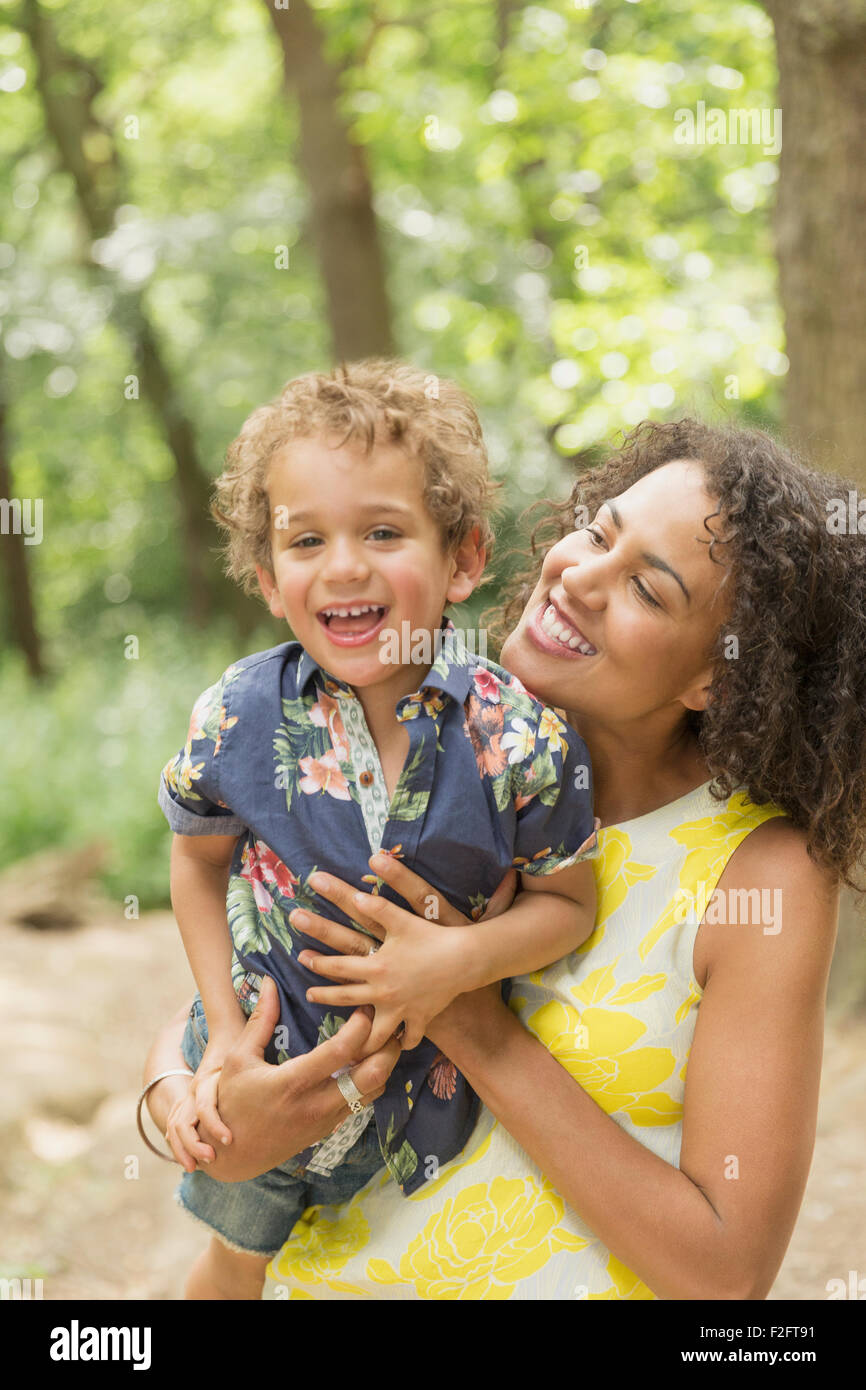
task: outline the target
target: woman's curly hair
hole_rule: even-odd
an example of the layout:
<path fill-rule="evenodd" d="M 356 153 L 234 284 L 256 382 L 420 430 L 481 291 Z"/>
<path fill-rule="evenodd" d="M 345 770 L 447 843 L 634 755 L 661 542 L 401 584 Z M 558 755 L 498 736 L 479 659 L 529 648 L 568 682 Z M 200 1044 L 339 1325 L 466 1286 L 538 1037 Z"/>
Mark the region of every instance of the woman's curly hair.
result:
<path fill-rule="evenodd" d="M 290 380 L 277 398 L 254 410 L 227 451 L 224 470 L 216 481 L 211 513 L 225 535 L 226 572 L 249 593 L 258 592 L 256 564 L 271 571 L 271 508 L 266 485 L 269 465 L 275 454 L 290 440 L 320 434 L 339 437 L 341 445 L 353 438 L 368 455 L 379 438 L 399 445 L 421 462 L 424 477 L 423 494 L 426 509 L 438 526 L 446 551 L 460 544 L 475 526 L 490 558 L 494 537 L 490 517 L 496 508 L 496 494 L 500 486 L 491 478 L 481 426 L 472 400 L 456 383 L 394 358 L 372 358 L 341 364 L 329 373 L 311 372 Z"/>
<path fill-rule="evenodd" d="M 743 787 L 754 804 L 775 803 L 806 833 L 809 856 L 860 894 L 866 886 L 854 876 L 866 847 L 866 536 L 846 524 L 852 482 L 809 469 L 763 430 L 712 426 L 687 417 L 670 423 L 644 422 L 629 432 L 607 461 L 579 476 L 568 501 L 535 503 L 548 511 L 531 533 L 531 550 L 519 553 L 526 567 L 509 582 L 507 599 L 491 625 L 491 635 L 499 643 L 512 630 L 536 584 L 541 560 L 552 544 L 589 523 L 599 506 L 667 462 L 686 458 L 703 463 L 708 491 L 718 505 L 704 520 L 711 558 L 729 567 L 723 581 L 731 591 L 730 615 L 716 634 L 711 653 L 713 675 L 707 710 L 688 713 L 713 778 L 711 792 L 719 801 Z"/>

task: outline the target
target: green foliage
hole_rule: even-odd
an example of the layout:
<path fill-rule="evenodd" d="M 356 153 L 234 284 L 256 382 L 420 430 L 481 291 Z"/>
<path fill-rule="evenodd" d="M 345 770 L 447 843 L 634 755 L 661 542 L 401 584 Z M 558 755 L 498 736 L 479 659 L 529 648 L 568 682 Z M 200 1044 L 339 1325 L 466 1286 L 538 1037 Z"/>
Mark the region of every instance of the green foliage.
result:
<path fill-rule="evenodd" d="M 168 902 L 168 861 L 171 833 L 156 800 L 161 769 L 183 745 L 194 701 L 238 655 L 236 638 L 225 632 L 195 637 L 183 631 L 176 620 L 167 618 L 152 624 L 141 640 L 138 659 L 125 659 L 123 637 L 93 645 L 89 653 L 70 653 L 62 673 L 44 687 L 33 688 L 20 659 L 8 655 L 0 669 L 0 706 L 3 712 L 3 801 L 0 867 L 51 845 L 68 846 L 99 840 L 110 849 L 110 860 L 103 882 L 120 904 L 130 894 L 138 897 L 142 908 Z M 275 624 L 253 636 L 250 651 L 264 649 L 284 639 Z"/>
<path fill-rule="evenodd" d="M 105 834 L 114 845 L 111 891 L 164 898 L 167 832 L 154 800 L 159 769 L 181 744 L 192 699 L 241 653 L 230 633 L 188 634 L 174 462 L 145 401 L 127 398 L 124 384 L 136 368 L 121 325 L 129 292 L 140 290 L 211 475 L 248 412 L 296 373 L 329 365 L 329 334 L 320 272 L 307 224 L 308 196 L 297 162 L 298 115 L 284 91 L 280 47 L 261 0 L 107 6 L 104 0 L 45 0 L 62 46 L 85 61 L 100 83 L 87 153 L 117 168 L 123 203 L 114 231 L 91 250 L 69 176 L 60 172 L 35 85 L 35 60 L 14 5 L 0 3 L 0 82 L 6 84 L 0 151 L 12 191 L 0 227 L 2 345 L 0 371 L 16 495 L 44 499 L 44 541 L 29 550 L 38 619 L 54 681 L 34 691 L 8 647 L 0 668 L 6 744 L 2 853 L 7 861 L 45 844 Z M 777 163 L 759 144 L 686 145 L 674 140 L 676 111 L 706 106 L 771 109 L 776 103 L 772 33 L 765 12 L 755 3 L 599 0 L 514 6 L 501 49 L 500 7 L 492 1 L 314 0 L 329 55 L 343 67 L 342 110 L 370 165 L 398 349 L 417 364 L 459 379 L 478 400 L 495 473 L 504 482 L 506 504 L 493 577 L 454 620 L 469 627 L 496 597 L 512 542 L 526 542 L 520 512 L 535 497 L 565 494 L 573 470 L 637 420 L 697 410 L 774 423 L 785 362 L 768 223 Z M 122 658 L 127 633 L 141 641 L 138 662 Z M 286 635 L 270 627 L 250 652 Z M 289 269 L 275 268 L 279 247 L 289 248 Z"/>

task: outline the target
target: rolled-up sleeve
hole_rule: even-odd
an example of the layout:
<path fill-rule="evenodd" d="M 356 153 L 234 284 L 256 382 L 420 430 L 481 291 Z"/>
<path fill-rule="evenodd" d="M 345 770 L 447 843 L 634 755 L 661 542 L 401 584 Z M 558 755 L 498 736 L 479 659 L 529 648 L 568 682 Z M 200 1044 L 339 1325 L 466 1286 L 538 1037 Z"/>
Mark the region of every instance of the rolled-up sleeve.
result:
<path fill-rule="evenodd" d="M 591 765 L 588 751 L 582 739 L 549 710 L 543 710 L 536 729 L 532 758 L 524 772 L 524 781 L 518 775 L 516 784 L 518 789 L 514 864 L 520 872 L 540 876 L 554 873 L 579 862 L 595 858 L 598 853 L 597 833 L 601 823 L 593 814 Z"/>
<path fill-rule="evenodd" d="M 204 692 L 194 704 L 185 745 L 163 768 L 159 784 L 158 802 L 172 830 L 180 835 L 239 835 L 247 829 L 246 823 L 223 801 L 220 793 L 219 774 L 224 737 L 237 719 L 227 719 L 223 702 L 222 680 Z"/>

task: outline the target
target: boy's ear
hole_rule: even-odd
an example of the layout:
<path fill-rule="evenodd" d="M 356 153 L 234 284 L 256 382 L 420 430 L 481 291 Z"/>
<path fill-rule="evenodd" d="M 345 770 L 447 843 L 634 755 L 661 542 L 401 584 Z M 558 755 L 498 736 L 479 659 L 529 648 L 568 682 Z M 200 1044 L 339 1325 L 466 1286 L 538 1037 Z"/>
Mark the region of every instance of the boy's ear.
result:
<path fill-rule="evenodd" d="M 445 599 L 450 603 L 459 603 L 466 600 L 477 586 L 483 574 L 487 558 L 486 547 L 480 544 L 480 526 L 475 526 L 464 540 L 457 548 L 453 556 L 453 571 Z"/>
<path fill-rule="evenodd" d="M 255 568 L 261 590 L 271 612 L 274 617 L 285 619 L 285 614 L 278 588 L 274 576 L 262 566 L 257 564 Z"/>

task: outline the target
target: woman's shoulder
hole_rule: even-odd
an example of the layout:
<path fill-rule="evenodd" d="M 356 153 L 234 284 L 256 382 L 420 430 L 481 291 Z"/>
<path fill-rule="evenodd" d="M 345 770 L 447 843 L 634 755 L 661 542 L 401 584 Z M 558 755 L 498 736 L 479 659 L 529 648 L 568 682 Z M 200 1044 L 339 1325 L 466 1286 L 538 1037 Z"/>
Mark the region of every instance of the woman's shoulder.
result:
<path fill-rule="evenodd" d="M 807 832 L 796 825 L 784 811 L 771 802 L 755 808 L 741 794 L 737 799 L 736 809 L 743 819 L 754 823 L 727 865 L 724 875 L 732 881 L 755 879 L 772 880 L 774 885 L 802 891 L 830 891 L 836 887 L 837 877 L 831 870 L 820 865 L 809 853 Z"/>
<path fill-rule="evenodd" d="M 764 819 L 747 834 L 729 858 L 716 886 L 711 914 L 709 909 L 696 941 L 695 966 L 702 957 L 707 977 L 723 964 L 726 969 L 751 972 L 756 980 L 765 976 L 771 989 L 810 988 L 827 976 L 835 942 L 839 897 L 838 875 L 815 861 L 808 851 L 806 832 L 782 814 Z"/>

